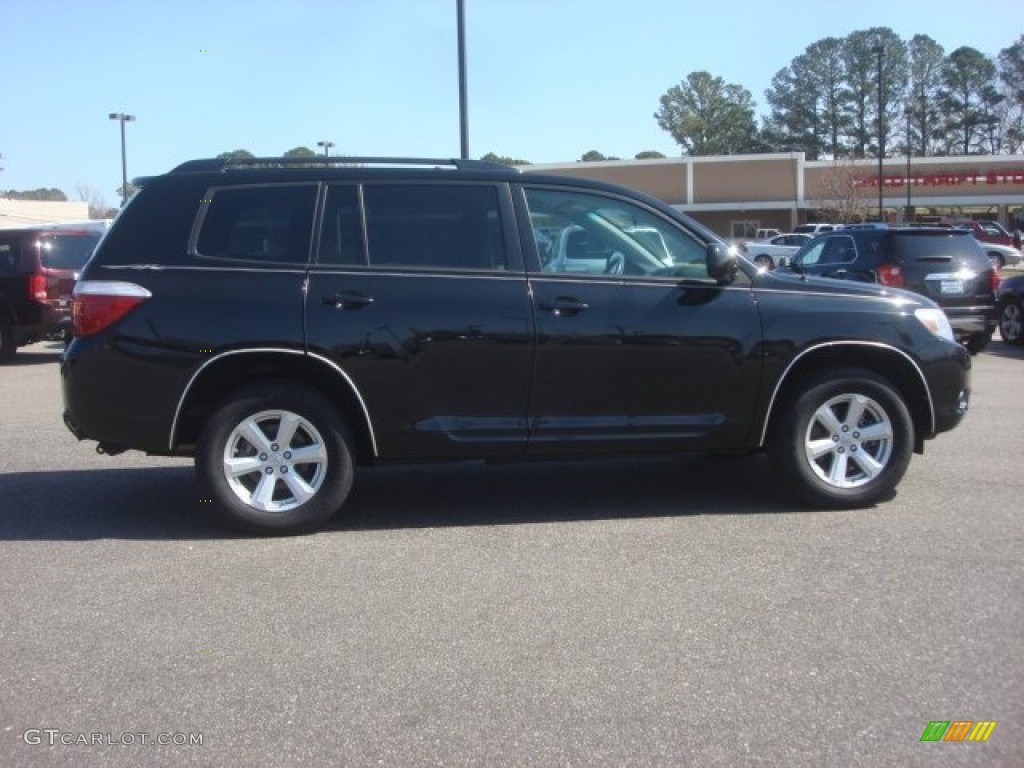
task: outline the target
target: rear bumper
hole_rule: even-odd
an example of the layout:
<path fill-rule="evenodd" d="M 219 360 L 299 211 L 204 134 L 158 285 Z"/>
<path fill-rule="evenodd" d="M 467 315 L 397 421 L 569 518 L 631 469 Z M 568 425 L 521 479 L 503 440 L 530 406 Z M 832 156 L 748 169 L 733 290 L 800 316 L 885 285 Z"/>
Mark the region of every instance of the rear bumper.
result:
<path fill-rule="evenodd" d="M 994 331 L 996 323 L 996 314 L 994 306 L 982 306 L 958 308 L 943 308 L 955 335 L 959 339 L 966 336 Z"/>
<path fill-rule="evenodd" d="M 138 350 L 134 353 L 127 351 L 125 345 L 102 338 L 102 334 L 81 339 L 73 339 L 62 357 L 60 369 L 62 382 L 63 420 L 69 431 L 79 440 L 91 440 L 120 449 L 134 449 L 161 455 L 168 454 L 168 440 L 175 407 L 188 375 L 172 363 L 159 365 L 157 351 L 150 349 Z"/>
<path fill-rule="evenodd" d="M 46 339 L 65 338 L 70 334 L 72 327 L 70 305 L 61 307 L 57 302 L 37 302 L 29 318 L 31 322 L 15 325 L 15 335 L 19 346 Z"/>

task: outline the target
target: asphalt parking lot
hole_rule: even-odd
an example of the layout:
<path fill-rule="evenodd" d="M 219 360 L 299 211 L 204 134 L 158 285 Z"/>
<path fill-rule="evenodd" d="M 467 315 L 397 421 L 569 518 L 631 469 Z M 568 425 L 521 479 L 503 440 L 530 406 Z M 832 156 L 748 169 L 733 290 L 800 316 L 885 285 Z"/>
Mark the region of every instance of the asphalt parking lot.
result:
<path fill-rule="evenodd" d="M 1024 503 L 1024 351 L 996 342 L 975 359 L 972 410 L 964 424 L 916 456 L 896 498 L 876 508 L 849 512 L 804 511 L 780 494 L 763 459 L 676 459 L 535 465 L 386 468 L 362 472 L 347 515 L 311 537 L 264 540 L 240 538 L 212 522 L 199 499 L 189 462 L 127 454 L 111 459 L 74 440 L 61 424 L 57 346 L 33 345 L 0 371 L 0 766 L 312 765 L 733 766 L 1021 765 L 1024 748 Z M 930 721 L 997 721 L 988 742 L 920 742 Z"/>

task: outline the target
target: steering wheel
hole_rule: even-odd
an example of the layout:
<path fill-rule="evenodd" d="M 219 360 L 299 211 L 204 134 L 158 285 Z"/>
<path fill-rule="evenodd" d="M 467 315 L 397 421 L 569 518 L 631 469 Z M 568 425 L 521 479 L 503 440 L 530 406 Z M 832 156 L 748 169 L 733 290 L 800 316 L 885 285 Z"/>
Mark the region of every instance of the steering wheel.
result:
<path fill-rule="evenodd" d="M 619 252 L 613 252 L 608 258 L 604 272 L 605 274 L 620 275 L 624 273 L 625 261 L 623 254 Z"/>

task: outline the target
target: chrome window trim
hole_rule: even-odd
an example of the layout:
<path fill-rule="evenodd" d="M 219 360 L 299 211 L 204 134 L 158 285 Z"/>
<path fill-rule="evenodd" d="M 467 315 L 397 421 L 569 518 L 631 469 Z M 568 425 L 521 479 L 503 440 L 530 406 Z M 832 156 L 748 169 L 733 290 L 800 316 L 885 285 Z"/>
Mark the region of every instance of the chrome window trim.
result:
<path fill-rule="evenodd" d="M 311 273 L 318 275 L 373 276 L 400 277 L 413 275 L 419 278 L 454 279 L 489 279 L 525 281 L 525 274 L 520 271 L 460 270 L 454 269 L 449 273 L 443 273 L 440 267 L 436 273 L 424 268 L 409 267 L 402 271 L 391 268 L 385 269 L 370 267 L 361 267 L 349 265 L 329 268 L 320 266 L 313 269 L 274 267 L 260 268 L 248 267 L 186 265 L 123 265 L 105 266 L 104 269 L 117 270 L 188 271 L 223 272 L 237 273 L 241 272 L 294 274 L 305 275 Z"/>
<path fill-rule="evenodd" d="M 193 385 L 199 376 L 210 364 L 224 357 L 241 354 L 272 353 L 279 353 L 308 356 L 316 359 L 332 368 L 345 379 L 358 401 L 363 412 L 369 433 L 372 451 L 375 458 L 379 455 L 375 433 L 370 415 L 364 399 L 349 375 L 339 366 L 330 359 L 316 353 L 299 350 L 277 347 L 258 347 L 222 352 L 206 360 L 191 376 L 182 393 L 177 404 L 169 435 L 168 450 L 173 452 L 176 438 L 178 423 L 184 403 Z"/>
<path fill-rule="evenodd" d="M 935 426 L 935 418 L 934 403 L 927 380 L 920 368 L 911 356 L 898 348 L 891 345 L 878 342 L 848 340 L 842 341 L 823 342 L 807 348 L 794 357 L 787 366 L 774 387 L 763 422 L 760 438 L 757 444 L 758 448 L 763 447 L 765 442 L 768 427 L 778 394 L 783 384 L 797 362 L 806 355 L 822 348 L 844 346 L 854 346 L 871 347 L 896 352 L 908 361 L 918 376 L 923 386 L 927 399 L 930 420 L 929 433 L 934 432 Z"/>
<path fill-rule="evenodd" d="M 185 265 L 145 264 L 119 265 L 102 265 L 103 270 L 173 271 L 231 272 L 229 273 L 248 272 L 265 274 L 269 273 L 280 274 L 306 274 L 309 270 L 304 267 L 283 267 L 279 261 L 276 266 L 271 265 L 264 268 L 249 266 L 219 266 Z"/>

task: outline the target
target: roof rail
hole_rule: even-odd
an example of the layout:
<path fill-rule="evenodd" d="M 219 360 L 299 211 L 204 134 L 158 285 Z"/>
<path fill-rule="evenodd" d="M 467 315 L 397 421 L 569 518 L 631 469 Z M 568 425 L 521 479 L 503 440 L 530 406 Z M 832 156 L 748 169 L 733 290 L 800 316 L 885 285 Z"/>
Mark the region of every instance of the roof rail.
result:
<path fill-rule="evenodd" d="M 458 158 L 440 159 L 379 157 L 323 156 L 317 155 L 305 157 L 209 158 L 187 161 L 172 169 L 171 173 L 203 172 L 251 169 L 283 168 L 291 166 L 312 167 L 347 166 L 413 166 L 450 167 L 459 170 L 500 170 L 508 172 L 518 172 L 517 168 L 490 161 Z"/>

